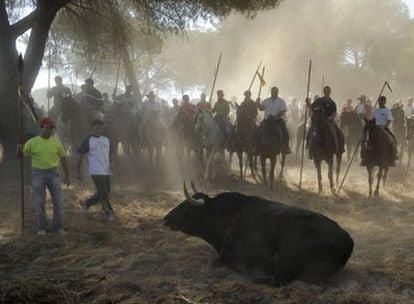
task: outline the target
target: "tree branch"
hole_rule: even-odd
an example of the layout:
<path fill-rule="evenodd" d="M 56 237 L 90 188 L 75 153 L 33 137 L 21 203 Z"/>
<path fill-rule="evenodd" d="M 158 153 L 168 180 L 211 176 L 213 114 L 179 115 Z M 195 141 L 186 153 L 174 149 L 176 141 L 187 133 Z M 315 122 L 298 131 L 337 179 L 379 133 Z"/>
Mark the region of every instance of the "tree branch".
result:
<path fill-rule="evenodd" d="M 33 26 L 34 19 L 35 19 L 38 13 L 38 9 L 36 9 L 22 19 L 15 23 L 11 26 L 12 34 L 16 38 L 22 35 L 23 34 Z"/>

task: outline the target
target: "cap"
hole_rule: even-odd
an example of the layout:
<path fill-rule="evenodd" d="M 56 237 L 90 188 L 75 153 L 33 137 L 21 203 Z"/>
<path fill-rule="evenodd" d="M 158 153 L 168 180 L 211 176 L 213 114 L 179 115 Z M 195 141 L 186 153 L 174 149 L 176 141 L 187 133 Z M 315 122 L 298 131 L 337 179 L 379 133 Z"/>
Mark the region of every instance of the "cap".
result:
<path fill-rule="evenodd" d="M 40 119 L 39 124 L 40 122 L 40 127 L 43 128 L 43 127 L 50 128 L 54 128 L 55 126 L 55 125 L 52 119 L 48 117 L 44 117 Z"/>

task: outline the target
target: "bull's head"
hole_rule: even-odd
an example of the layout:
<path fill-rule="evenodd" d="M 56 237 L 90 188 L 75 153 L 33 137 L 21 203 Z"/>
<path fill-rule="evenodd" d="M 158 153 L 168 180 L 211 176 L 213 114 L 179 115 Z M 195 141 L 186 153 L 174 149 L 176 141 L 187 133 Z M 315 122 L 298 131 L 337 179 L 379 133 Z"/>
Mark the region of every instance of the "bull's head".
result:
<path fill-rule="evenodd" d="M 167 226 L 172 230 L 179 230 L 183 232 L 187 233 L 191 235 L 200 236 L 200 231 L 205 213 L 205 205 L 209 197 L 205 194 L 198 191 L 197 190 L 193 183 L 191 183 L 192 189 L 194 193 L 193 195 L 190 195 L 188 191 L 185 182 L 183 188 L 186 200 L 179 205 L 168 213 L 164 219 L 166 227 Z"/>

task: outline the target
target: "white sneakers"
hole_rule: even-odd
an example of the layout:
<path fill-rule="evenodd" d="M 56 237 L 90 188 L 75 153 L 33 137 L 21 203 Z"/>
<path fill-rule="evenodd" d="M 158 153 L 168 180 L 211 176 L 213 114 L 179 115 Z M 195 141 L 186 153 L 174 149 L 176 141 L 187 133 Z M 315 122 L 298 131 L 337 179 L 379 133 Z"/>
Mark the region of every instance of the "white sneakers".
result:
<path fill-rule="evenodd" d="M 40 229 L 42 230 L 38 230 L 37 234 L 38 236 L 42 236 L 46 235 L 46 230 Z"/>

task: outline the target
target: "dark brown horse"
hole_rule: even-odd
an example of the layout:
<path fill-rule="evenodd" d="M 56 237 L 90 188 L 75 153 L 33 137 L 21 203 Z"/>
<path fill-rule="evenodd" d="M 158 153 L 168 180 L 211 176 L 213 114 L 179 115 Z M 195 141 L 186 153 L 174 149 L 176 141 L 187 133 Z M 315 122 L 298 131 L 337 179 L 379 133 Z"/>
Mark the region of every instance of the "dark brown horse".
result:
<path fill-rule="evenodd" d="M 202 141 L 200 136 L 196 133 L 195 128 L 195 120 L 193 117 L 182 111 L 179 111 L 173 122 L 173 128 L 176 146 L 176 150 L 178 159 L 182 162 L 185 154 L 187 154 L 190 158 L 192 151 L 196 154 L 200 162 L 200 166 L 202 166 L 203 160 L 203 154 Z"/>
<path fill-rule="evenodd" d="M 349 161 L 351 157 L 351 154 L 359 145 L 361 137 L 361 134 L 363 127 L 362 121 L 356 112 L 352 111 L 353 112 L 343 112 L 341 115 L 339 126 L 344 134 L 346 146 L 347 154 L 347 160 Z"/>
<path fill-rule="evenodd" d="M 368 172 L 369 192 L 369 196 L 373 196 L 372 195 L 373 171 L 375 167 L 380 167 L 377 176 L 377 184 L 374 192 L 374 196 L 378 196 L 379 194 L 380 183 L 382 179 L 384 187 L 385 185 L 388 171 L 390 166 L 394 165 L 392 144 L 390 141 L 390 136 L 384 128 L 375 125 L 375 121 L 367 121 L 365 128 L 365 139 L 362 146 L 361 155 L 363 162 L 366 167 Z"/>
<path fill-rule="evenodd" d="M 267 179 L 266 164 L 266 160 L 269 159 L 270 160 L 269 185 L 271 189 L 273 189 L 274 183 L 274 171 L 277 159 L 277 155 L 281 154 L 281 170 L 279 176 L 280 179 L 283 179 L 283 175 L 285 164 L 286 159 L 286 155 L 283 151 L 283 135 L 278 119 L 271 116 L 263 121 L 262 125 L 263 124 L 258 132 L 256 147 L 256 154 L 259 155 L 262 169 L 263 182 L 266 186 L 268 184 Z"/>
<path fill-rule="evenodd" d="M 412 116 L 406 119 L 406 131 L 407 149 L 408 159 L 407 163 L 407 167 L 410 167 L 412 155 L 414 151 L 414 116 Z"/>
<path fill-rule="evenodd" d="M 309 137 L 310 142 L 309 145 L 310 153 L 313 158 L 314 164 L 317 170 L 318 184 L 318 192 L 321 193 L 323 188 L 322 185 L 322 180 L 321 165 L 324 160 L 328 165 L 328 175 L 331 192 L 335 194 L 335 186 L 333 178 L 333 168 L 334 156 L 336 156 L 336 184 L 338 184 L 342 158 L 342 152 L 337 153 L 336 149 L 335 140 L 329 128 L 333 127 L 328 125 L 334 122 L 328 122 L 325 111 L 322 107 L 315 107 L 313 113 Z"/>
<path fill-rule="evenodd" d="M 253 178 L 256 179 L 256 176 L 254 168 L 254 145 L 255 137 L 257 130 L 257 126 L 255 121 L 256 117 L 252 117 L 251 115 L 247 115 L 241 111 L 240 112 L 241 107 L 239 105 L 237 108 L 237 117 L 234 128 L 234 132 L 231 136 L 229 146 L 230 153 L 235 152 L 237 153 L 239 161 L 240 175 L 240 179 L 243 179 L 243 166 L 244 168 L 243 159 L 243 153 L 246 153 L 247 157 L 247 162 L 249 165 L 251 172 Z"/>

